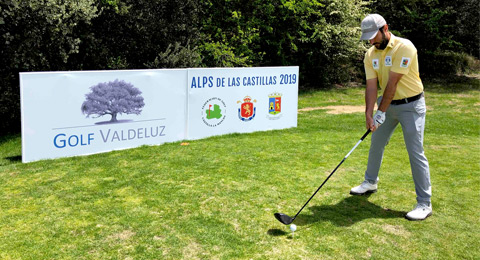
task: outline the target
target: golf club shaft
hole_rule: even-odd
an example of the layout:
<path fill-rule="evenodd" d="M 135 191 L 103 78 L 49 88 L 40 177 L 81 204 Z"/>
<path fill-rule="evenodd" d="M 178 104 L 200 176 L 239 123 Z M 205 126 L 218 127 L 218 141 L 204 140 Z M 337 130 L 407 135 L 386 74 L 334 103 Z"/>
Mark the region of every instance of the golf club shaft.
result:
<path fill-rule="evenodd" d="M 319 187 L 315 192 L 303 206 L 297 213 L 293 218 L 292 222 L 299 214 L 305 207 L 316 194 L 329 179 L 341 165 L 350 155 L 356 148 L 366 137 L 371 131 L 369 128 L 366 132 L 360 139 L 356 144 L 342 160 L 330 174 Z"/>

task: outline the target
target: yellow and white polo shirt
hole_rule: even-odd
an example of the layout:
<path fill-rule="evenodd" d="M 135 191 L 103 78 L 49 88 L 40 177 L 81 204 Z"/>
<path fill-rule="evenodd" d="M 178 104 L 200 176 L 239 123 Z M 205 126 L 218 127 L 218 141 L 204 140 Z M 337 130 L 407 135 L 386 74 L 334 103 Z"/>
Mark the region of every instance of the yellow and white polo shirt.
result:
<path fill-rule="evenodd" d="M 423 85 L 419 75 L 418 61 L 417 54 L 417 50 L 411 41 L 403 38 L 397 37 L 392 34 L 390 40 L 387 46 L 384 50 L 378 50 L 374 45 L 365 53 L 364 64 L 366 75 L 366 79 L 378 78 L 379 85 L 383 92 L 387 85 L 390 71 L 402 74 L 404 74 L 398 83 L 395 95 L 393 100 L 402 99 L 420 94 L 423 90 Z"/>

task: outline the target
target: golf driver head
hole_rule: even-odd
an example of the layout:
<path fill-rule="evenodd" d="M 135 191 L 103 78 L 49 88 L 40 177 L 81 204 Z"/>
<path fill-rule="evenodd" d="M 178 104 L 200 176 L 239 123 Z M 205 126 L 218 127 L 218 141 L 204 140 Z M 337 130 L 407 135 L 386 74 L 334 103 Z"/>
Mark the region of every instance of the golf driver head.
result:
<path fill-rule="evenodd" d="M 294 219 L 287 215 L 282 213 L 275 213 L 274 215 L 277 220 L 286 225 L 288 225 L 292 223 Z"/>

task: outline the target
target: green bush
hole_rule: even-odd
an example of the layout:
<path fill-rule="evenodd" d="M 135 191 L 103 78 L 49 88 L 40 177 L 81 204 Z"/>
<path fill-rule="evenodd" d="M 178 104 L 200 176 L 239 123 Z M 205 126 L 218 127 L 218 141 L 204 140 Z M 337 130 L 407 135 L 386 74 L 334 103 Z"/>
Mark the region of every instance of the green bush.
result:
<path fill-rule="evenodd" d="M 310 87 L 319 88 L 329 86 L 333 83 L 350 81 L 358 75 L 358 61 L 362 59 L 364 49 L 359 40 L 359 24 L 365 13 L 364 2 L 357 0 L 327 0 L 319 1 L 311 0 L 259 1 L 231 1 L 207 0 L 204 7 L 205 15 L 202 32 L 203 43 L 200 47 L 205 66 L 267 66 L 296 65 L 300 66 L 301 87 Z"/>
<path fill-rule="evenodd" d="M 0 2 L 0 84 L 1 118 L 0 129 L 1 133 L 16 132 L 20 131 L 20 121 L 19 72 L 34 71 L 50 71 L 112 69 L 137 69 L 150 67 L 180 67 L 200 64 L 196 43 L 198 36 L 198 1 L 140 0 L 67 0 L 63 1 L 53 0 L 9 0 Z"/>
<path fill-rule="evenodd" d="M 20 130 L 20 97 L 18 87 L 18 77 L 14 76 L 14 74 L 7 74 L 0 77 L 0 118 L 0 133 L 6 134 L 9 133 L 18 133 Z"/>
<path fill-rule="evenodd" d="M 418 50 L 422 75 L 448 75 L 467 71 L 478 63 L 480 38 L 478 31 L 478 0 L 443 1 L 429 0 L 379 0 L 367 2 L 356 0 L 255 0 L 248 1 L 198 0 L 173 1 L 165 0 L 8 0 L 0 2 L 0 115 L 2 119 L 0 132 L 18 132 L 20 127 L 18 73 L 24 71 L 91 70 L 160 68 L 260 66 L 300 66 L 300 88 L 323 88 L 357 79 L 363 75 L 363 56 L 366 49 L 363 43 L 358 40 L 360 33 L 359 25 L 369 8 L 384 15 L 392 30 L 398 35 L 412 40 Z"/>
<path fill-rule="evenodd" d="M 0 111 L 0 118 L 2 118 L 0 125 L 0 132 L 7 133 L 20 131 L 20 111 L 19 82 L 18 73 L 23 71 L 68 70 L 78 66 L 70 60 L 71 56 L 80 52 L 81 39 L 85 37 L 85 27 L 89 26 L 91 20 L 97 16 L 97 9 L 93 0 L 71 1 L 39 0 L 11 0 L 0 2 L 0 95 L 1 106 Z"/>
<path fill-rule="evenodd" d="M 196 59 L 186 52 L 196 52 L 195 48 L 199 33 L 198 1 L 191 0 L 181 1 L 159 0 L 104 0 L 98 4 L 99 14 L 92 22 L 89 32 L 93 33 L 93 37 L 85 38 L 82 45 L 83 54 L 76 57 L 85 69 L 103 69 L 107 68 L 116 69 L 139 69 L 148 68 L 148 65 L 156 64 L 156 66 L 173 67 L 183 64 L 196 64 Z M 177 53 L 183 58 L 194 59 L 189 61 L 174 61 Z"/>
<path fill-rule="evenodd" d="M 448 51 L 439 51 L 435 52 L 427 52 L 423 54 L 419 54 L 420 73 L 425 75 L 427 77 L 446 77 L 454 75 L 467 73 L 478 72 L 478 60 L 472 56 L 465 53 L 460 53 Z"/>
<path fill-rule="evenodd" d="M 196 46 L 192 48 L 188 43 L 186 47 L 177 42 L 168 46 L 165 52 L 159 53 L 153 62 L 148 62 L 144 65 L 150 68 L 185 68 L 200 67 L 202 60 Z"/>

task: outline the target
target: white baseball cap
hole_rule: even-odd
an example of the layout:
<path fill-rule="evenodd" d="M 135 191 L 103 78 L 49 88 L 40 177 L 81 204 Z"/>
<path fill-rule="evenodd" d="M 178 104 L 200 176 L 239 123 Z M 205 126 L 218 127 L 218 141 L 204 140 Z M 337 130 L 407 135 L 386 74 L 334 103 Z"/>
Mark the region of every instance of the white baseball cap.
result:
<path fill-rule="evenodd" d="M 369 14 L 369 15 L 365 17 L 361 23 L 361 27 L 362 33 L 360 40 L 369 40 L 373 38 L 377 35 L 379 29 L 386 25 L 386 21 L 385 20 L 381 15 L 377 14 Z"/>

